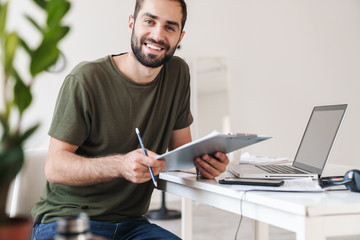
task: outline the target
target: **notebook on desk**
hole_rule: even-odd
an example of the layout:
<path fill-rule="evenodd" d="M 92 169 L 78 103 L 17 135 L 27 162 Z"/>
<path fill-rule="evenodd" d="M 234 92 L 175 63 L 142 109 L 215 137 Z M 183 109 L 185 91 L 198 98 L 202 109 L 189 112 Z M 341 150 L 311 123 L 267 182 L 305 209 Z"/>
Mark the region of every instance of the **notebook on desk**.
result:
<path fill-rule="evenodd" d="M 276 164 L 262 165 L 255 165 L 231 163 L 228 165 L 228 169 L 231 173 L 240 178 L 283 178 L 306 177 L 318 178 L 322 174 L 344 116 L 347 108 L 347 104 L 341 105 L 320 106 L 314 107 L 302 138 L 292 165 L 280 165 Z"/>

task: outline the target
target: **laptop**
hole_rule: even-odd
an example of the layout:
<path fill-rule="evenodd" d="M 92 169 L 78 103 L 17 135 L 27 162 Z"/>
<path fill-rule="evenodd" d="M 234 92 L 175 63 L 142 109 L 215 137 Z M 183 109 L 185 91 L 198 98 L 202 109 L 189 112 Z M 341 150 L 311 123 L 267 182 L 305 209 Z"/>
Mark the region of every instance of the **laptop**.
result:
<path fill-rule="evenodd" d="M 231 163 L 228 166 L 228 171 L 240 178 L 273 178 L 275 179 L 280 178 L 311 177 L 315 179 L 321 177 L 339 129 L 344 117 L 347 108 L 347 104 L 338 105 L 318 106 L 314 107 L 304 133 L 292 165 L 276 164 L 258 165 Z"/>

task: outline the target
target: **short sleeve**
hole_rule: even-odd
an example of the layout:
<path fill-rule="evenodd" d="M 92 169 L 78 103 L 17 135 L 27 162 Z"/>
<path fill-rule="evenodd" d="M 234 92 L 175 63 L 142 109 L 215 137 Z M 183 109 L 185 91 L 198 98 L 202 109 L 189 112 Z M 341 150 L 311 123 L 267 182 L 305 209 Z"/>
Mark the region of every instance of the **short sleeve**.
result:
<path fill-rule="evenodd" d="M 178 114 L 177 119 L 174 126 L 174 130 L 176 130 L 184 128 L 190 126 L 193 121 L 193 117 L 191 113 L 190 106 L 190 78 L 189 69 L 187 65 L 188 64 L 184 64 L 183 70 L 181 73 L 182 76 L 183 74 L 185 85 L 183 89 L 183 98 L 181 103 L 178 103 L 182 105 L 180 105 Z"/>
<path fill-rule="evenodd" d="M 85 141 L 90 132 L 91 116 L 91 108 L 90 103 L 86 89 L 83 83 L 72 75 L 69 75 L 65 80 L 60 90 L 57 100 L 52 121 L 49 132 L 50 136 L 63 141 L 79 146 Z"/>

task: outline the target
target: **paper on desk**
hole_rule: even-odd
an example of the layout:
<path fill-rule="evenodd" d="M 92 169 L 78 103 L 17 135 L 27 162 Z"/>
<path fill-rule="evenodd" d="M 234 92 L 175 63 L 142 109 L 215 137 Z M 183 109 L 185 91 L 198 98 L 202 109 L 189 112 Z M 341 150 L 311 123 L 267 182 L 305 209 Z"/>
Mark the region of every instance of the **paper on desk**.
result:
<path fill-rule="evenodd" d="M 296 179 L 292 179 L 284 180 L 284 184 L 282 186 L 278 187 L 259 186 L 247 185 L 232 185 L 232 189 L 240 191 L 254 190 L 275 191 L 296 192 L 320 192 L 325 191 L 325 190 L 321 188 L 316 180 L 312 180 L 311 178 L 298 178 Z"/>
<path fill-rule="evenodd" d="M 289 158 L 285 157 L 273 157 L 257 156 L 253 156 L 248 152 L 244 152 L 246 153 L 241 154 L 240 159 L 240 163 L 243 164 L 255 164 L 259 165 L 260 164 L 277 163 L 289 161 Z"/>

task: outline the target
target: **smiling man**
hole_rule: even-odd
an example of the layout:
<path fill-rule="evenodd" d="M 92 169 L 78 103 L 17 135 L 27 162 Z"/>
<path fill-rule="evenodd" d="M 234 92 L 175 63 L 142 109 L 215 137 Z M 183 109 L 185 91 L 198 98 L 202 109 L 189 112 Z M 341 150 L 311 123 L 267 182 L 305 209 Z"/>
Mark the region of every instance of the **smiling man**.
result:
<path fill-rule="evenodd" d="M 132 53 L 140 63 L 147 67 L 156 68 L 161 66 L 165 63 L 170 60 L 174 53 L 184 34 L 184 32 L 181 32 L 180 26 L 178 22 L 170 21 L 166 21 L 167 26 L 162 30 L 167 31 L 168 39 L 160 39 L 166 35 L 160 35 L 155 40 L 155 37 L 148 34 L 142 37 L 136 35 L 134 23 L 134 18 L 130 15 L 130 29 L 132 30 L 132 34 L 131 43 Z M 148 31 L 157 26 L 153 26 L 156 24 L 155 20 L 160 20 L 159 17 L 147 12 L 140 16 L 138 20 L 143 22 L 139 23 L 136 30 L 143 31 Z M 172 41 L 170 42 L 165 42 L 165 40 Z M 172 47 L 169 45 L 172 44 Z"/>
<path fill-rule="evenodd" d="M 157 175 L 166 167 L 166 162 L 155 159 L 159 153 L 164 153 L 167 149 L 171 150 L 191 141 L 190 126 L 193 120 L 190 110 L 190 81 L 189 68 L 183 60 L 173 55 L 184 34 L 184 27 L 187 13 L 185 1 L 180 0 L 137 0 L 133 16 L 129 17 L 128 25 L 131 36 L 131 51 L 117 55 L 111 55 L 94 61 L 81 63 L 72 70 L 65 80 L 59 94 L 50 130 L 50 144 L 45 167 L 45 173 L 48 181 L 41 199 L 34 207 L 33 214 L 35 220 L 33 239 L 52 239 L 56 233 L 56 220 L 60 217 L 76 216 L 83 211 L 90 217 L 90 228 L 93 234 L 111 239 L 179 239 L 177 236 L 158 226 L 150 223 L 144 216 L 148 209 L 154 187 L 148 167 Z M 229 161 L 224 153 L 216 153 L 214 158 L 206 154 L 193 160 L 203 177 L 214 178 L 224 171 Z M 139 128 L 149 156 L 145 156 L 142 152 L 134 128 Z"/>

